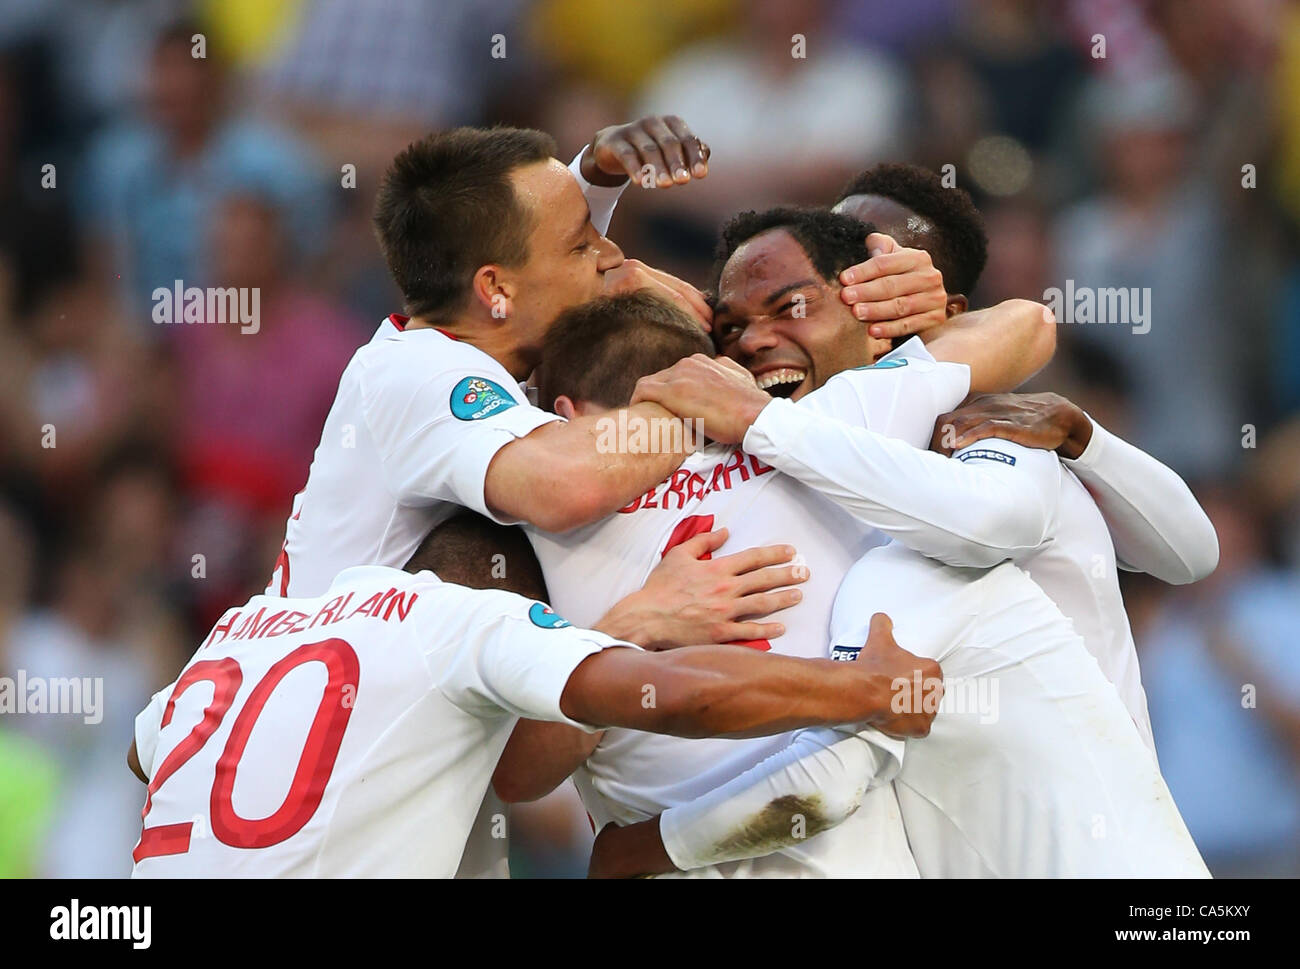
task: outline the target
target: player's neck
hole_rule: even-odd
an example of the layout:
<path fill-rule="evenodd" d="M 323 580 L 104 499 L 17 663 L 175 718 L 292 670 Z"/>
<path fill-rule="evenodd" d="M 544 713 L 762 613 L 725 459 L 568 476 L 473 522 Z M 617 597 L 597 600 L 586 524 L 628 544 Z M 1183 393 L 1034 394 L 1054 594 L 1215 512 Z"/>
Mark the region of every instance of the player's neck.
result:
<path fill-rule="evenodd" d="M 471 320 L 458 319 L 435 323 L 413 315 L 406 325 L 406 329 L 436 329 L 455 340 L 471 345 L 492 357 L 499 363 L 517 380 L 524 380 L 535 366 L 528 361 L 515 340 L 510 329 L 503 326 L 486 326 Z"/>

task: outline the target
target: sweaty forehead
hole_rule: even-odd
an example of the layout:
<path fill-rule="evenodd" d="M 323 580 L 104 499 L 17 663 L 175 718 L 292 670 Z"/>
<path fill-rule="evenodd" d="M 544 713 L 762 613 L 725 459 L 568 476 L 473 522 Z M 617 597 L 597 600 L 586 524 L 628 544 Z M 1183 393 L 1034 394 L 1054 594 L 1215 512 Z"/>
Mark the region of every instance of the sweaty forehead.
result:
<path fill-rule="evenodd" d="M 790 233 L 783 229 L 772 229 L 755 236 L 739 246 L 728 260 L 719 279 L 718 302 L 733 305 L 763 301 L 768 295 L 792 284 L 810 279 L 821 281 L 820 276 L 802 247 Z"/>
<path fill-rule="evenodd" d="M 847 197 L 835 206 L 835 211 L 874 224 L 878 231 L 889 235 L 902 245 L 933 232 L 934 226 L 929 220 L 890 198 L 872 194 L 861 194 Z"/>
<path fill-rule="evenodd" d="M 512 172 L 510 177 L 517 197 L 524 209 L 530 213 L 537 227 L 550 226 L 561 232 L 567 232 L 584 217 L 586 202 L 576 181 L 567 168 L 557 159 L 551 158 L 519 167 Z"/>

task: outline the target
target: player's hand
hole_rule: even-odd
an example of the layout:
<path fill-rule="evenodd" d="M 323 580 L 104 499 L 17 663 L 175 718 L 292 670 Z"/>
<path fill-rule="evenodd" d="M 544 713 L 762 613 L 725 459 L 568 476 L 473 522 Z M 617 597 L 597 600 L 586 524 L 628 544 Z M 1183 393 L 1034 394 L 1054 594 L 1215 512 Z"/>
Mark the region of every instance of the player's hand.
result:
<path fill-rule="evenodd" d="M 809 568 L 795 561 L 796 549 L 782 545 L 752 548 L 714 559 L 709 557 L 727 541 L 728 533 L 725 528 L 699 534 L 670 549 L 639 591 L 620 600 L 594 627 L 602 632 L 654 651 L 682 646 L 774 639 L 786 632 L 783 623 L 757 620 L 801 602 L 802 594 L 795 586 L 808 580 Z"/>
<path fill-rule="evenodd" d="M 943 695 L 942 672 L 939 664 L 930 659 L 919 657 L 901 648 L 894 639 L 892 621 L 883 612 L 872 616 L 867 641 L 854 662 L 866 665 L 865 670 L 875 679 L 887 681 L 890 699 L 890 712 L 873 720 L 872 725 L 886 734 L 900 738 L 921 738 L 927 736 Z"/>
<path fill-rule="evenodd" d="M 720 443 L 739 444 L 758 415 L 771 400 L 770 395 L 758 388 L 752 374 L 738 363 L 725 357 L 711 358 L 702 354 L 695 354 L 660 372 L 643 377 L 637 382 L 631 402 L 635 404 L 644 401 L 657 403 L 679 417 L 699 420 L 705 436 Z"/>
<path fill-rule="evenodd" d="M 608 295 L 646 289 L 674 303 L 694 317 L 706 333 L 711 330 L 713 312 L 705 296 L 695 287 L 689 283 L 661 270 L 651 267 L 636 259 L 626 259 L 619 267 L 605 272 L 603 279 L 603 292 Z"/>
<path fill-rule="evenodd" d="M 707 177 L 710 150 L 681 119 L 673 115 L 652 115 L 627 124 L 609 126 L 598 131 L 580 161 L 580 169 L 584 178 L 593 185 L 612 187 L 620 185 L 628 178 L 645 188 L 669 188 Z"/>
<path fill-rule="evenodd" d="M 631 878 L 676 871 L 676 867 L 668 856 L 659 833 L 659 816 L 623 827 L 613 823 L 606 824 L 595 837 L 587 877 L 594 879 Z"/>
<path fill-rule="evenodd" d="M 1085 412 L 1071 401 L 1055 393 L 1023 394 L 1008 393 L 981 396 L 971 399 L 957 410 L 938 416 L 930 448 L 948 455 L 977 441 L 991 437 L 1009 440 L 1028 447 L 1056 451 L 1064 458 L 1079 458 L 1091 439 L 1092 425 Z"/>
<path fill-rule="evenodd" d="M 899 247 L 893 238 L 882 233 L 871 233 L 866 239 L 867 251 L 873 255 L 865 261 L 840 272 L 841 300 L 851 306 L 857 318 L 868 323 L 869 335 L 881 340 L 922 332 L 945 322 L 948 299 L 941 273 L 934 267 L 929 253 L 924 250 Z"/>

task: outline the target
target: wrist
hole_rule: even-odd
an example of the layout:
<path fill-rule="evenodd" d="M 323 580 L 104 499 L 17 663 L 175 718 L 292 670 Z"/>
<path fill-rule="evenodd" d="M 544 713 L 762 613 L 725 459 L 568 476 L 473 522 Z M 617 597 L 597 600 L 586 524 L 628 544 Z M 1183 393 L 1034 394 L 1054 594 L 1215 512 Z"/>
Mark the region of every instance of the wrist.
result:
<path fill-rule="evenodd" d="M 579 169 L 583 178 L 592 185 L 600 187 L 617 187 L 622 185 L 628 180 L 626 175 L 622 172 L 611 174 L 601 170 L 595 161 L 594 144 L 586 148 L 580 160 Z"/>
<path fill-rule="evenodd" d="M 660 814 L 649 819 L 630 825 L 623 829 L 626 834 L 628 849 L 625 853 L 623 877 L 641 877 L 666 873 L 678 870 L 666 851 L 660 832 Z"/>
<path fill-rule="evenodd" d="M 1066 459 L 1077 459 L 1083 454 L 1091 440 L 1093 433 L 1093 426 L 1091 421 L 1082 409 L 1067 401 L 1065 404 L 1069 409 L 1067 420 L 1069 430 L 1066 439 L 1057 449 L 1060 456 Z"/>
<path fill-rule="evenodd" d="M 615 605 L 593 626 L 595 630 L 613 638 L 645 648 L 649 646 L 652 639 L 648 622 L 644 621 L 635 607 L 636 592 Z"/>
<path fill-rule="evenodd" d="M 742 426 L 742 438 L 758 419 L 762 412 L 772 402 L 773 398 L 765 392 L 759 391 L 756 395 L 748 396 L 742 408 L 741 416 Z"/>

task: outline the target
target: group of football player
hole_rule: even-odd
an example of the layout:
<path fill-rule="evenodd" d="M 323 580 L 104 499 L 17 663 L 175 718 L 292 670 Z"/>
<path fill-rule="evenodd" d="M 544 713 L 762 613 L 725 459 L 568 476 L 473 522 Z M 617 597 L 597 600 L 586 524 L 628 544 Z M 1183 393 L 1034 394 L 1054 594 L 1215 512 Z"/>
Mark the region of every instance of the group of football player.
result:
<path fill-rule="evenodd" d="M 987 254 L 982 220 L 966 192 L 915 165 L 881 164 L 854 179 L 828 207 L 741 212 L 723 227 L 711 276 L 702 289 L 627 257 L 605 233 L 626 186 L 681 192 L 709 174 L 709 149 L 679 117 L 657 116 L 602 129 L 567 168 L 547 134 L 507 127 L 450 129 L 411 144 L 392 161 L 374 204 L 377 237 L 407 307 L 387 317 L 346 367 L 266 592 L 226 611 L 185 666 L 138 717 L 128 763 L 148 786 L 133 873 L 144 876 L 507 875 L 508 803 L 541 798 L 572 776 L 597 832 L 590 872 L 600 877 L 1208 875 L 1159 771 L 1136 654 L 1117 579 L 1120 567 L 1179 584 L 1203 579 L 1218 563 L 1215 531 L 1180 477 L 1057 394 L 1010 394 L 1052 358 L 1057 322 L 1041 303 L 1020 299 L 977 310 L 969 303 Z"/>

